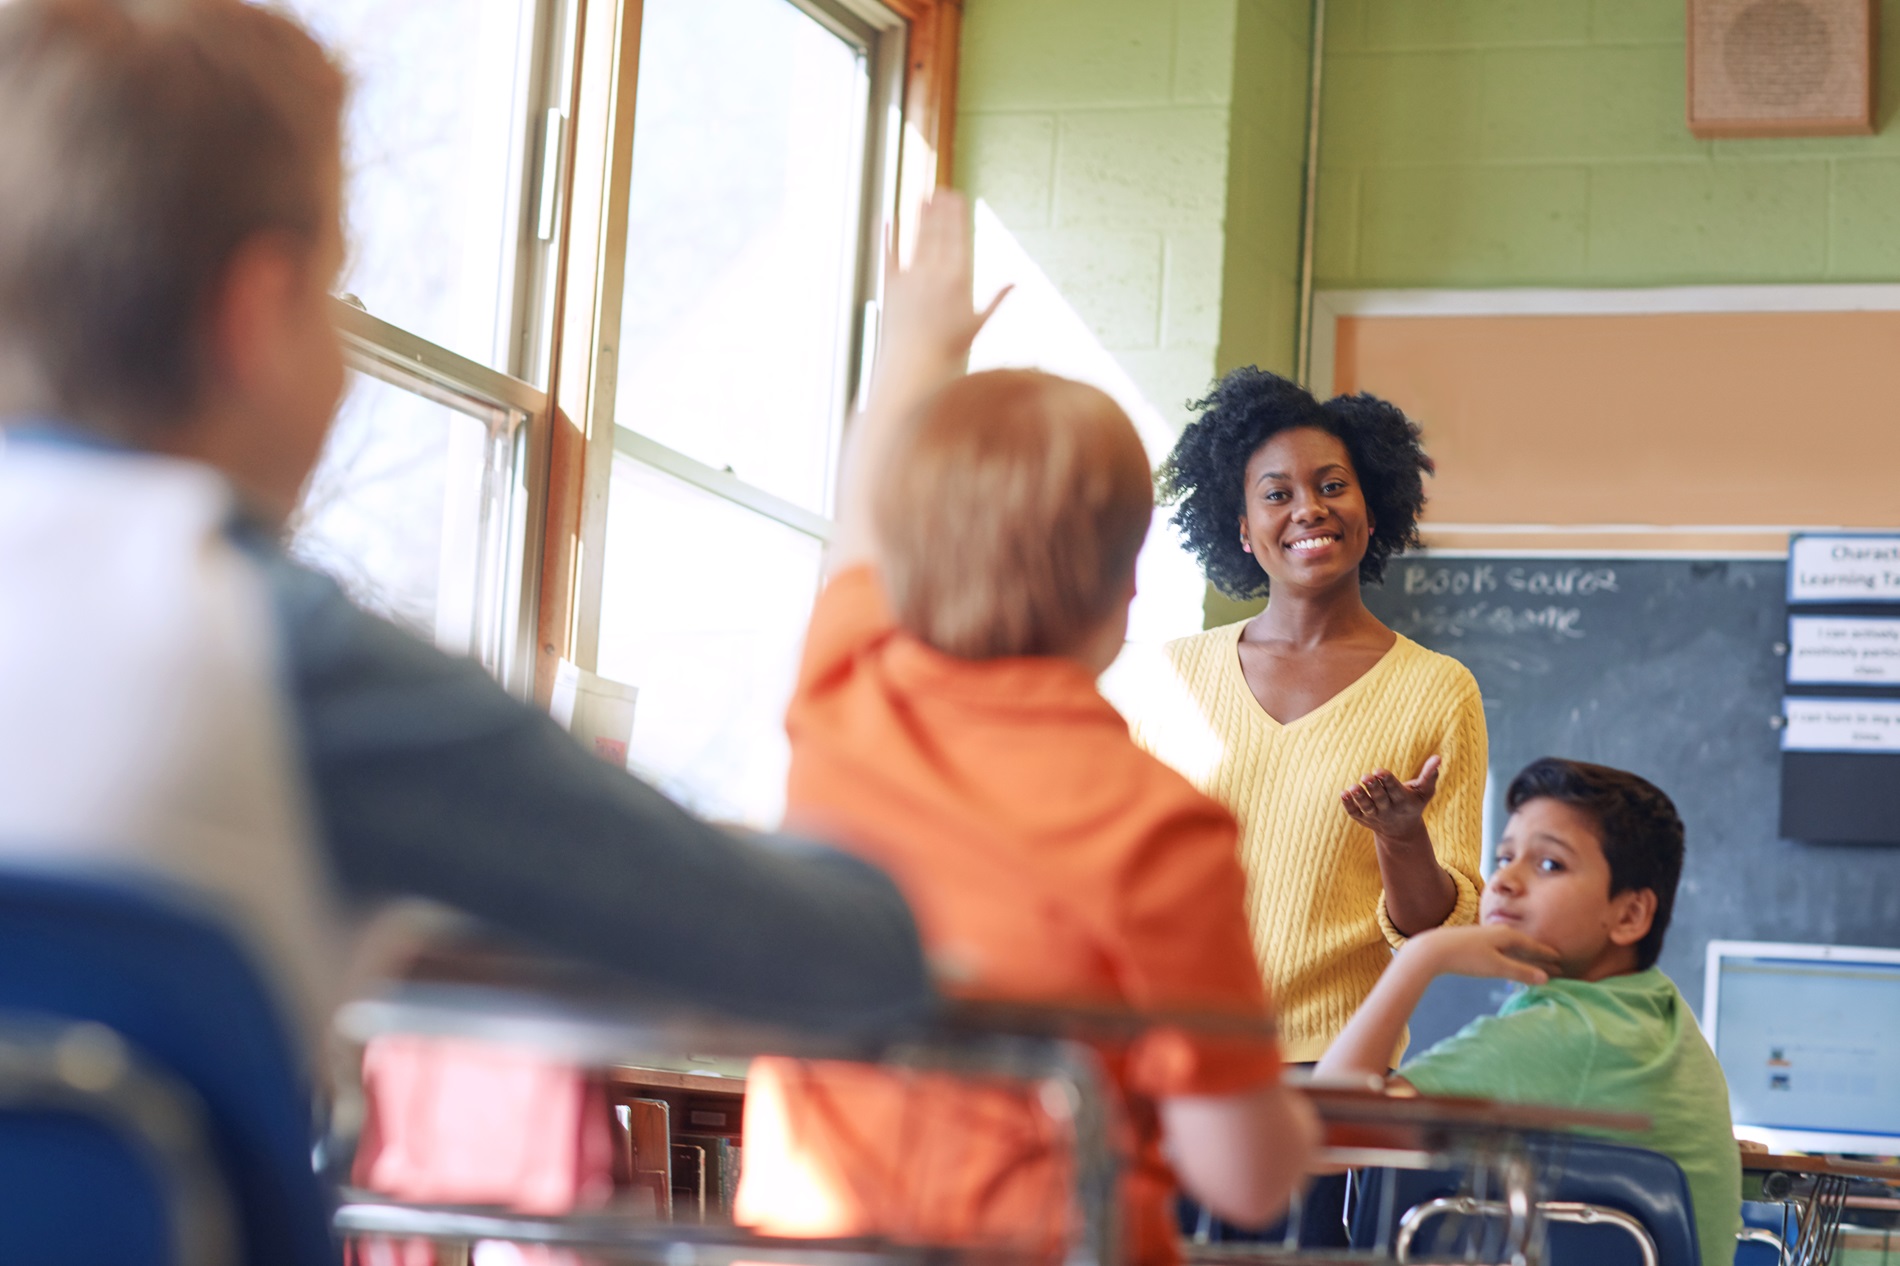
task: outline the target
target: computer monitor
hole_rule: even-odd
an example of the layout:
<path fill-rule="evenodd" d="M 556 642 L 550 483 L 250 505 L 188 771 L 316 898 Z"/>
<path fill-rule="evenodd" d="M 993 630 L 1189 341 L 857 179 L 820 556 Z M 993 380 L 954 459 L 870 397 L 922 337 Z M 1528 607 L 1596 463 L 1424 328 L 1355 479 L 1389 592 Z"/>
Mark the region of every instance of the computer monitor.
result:
<path fill-rule="evenodd" d="M 1736 1134 L 1779 1150 L 1900 1155 L 1900 950 L 1714 940 L 1708 947 L 1703 1017 L 1705 1028 L 1728 1082 Z"/>

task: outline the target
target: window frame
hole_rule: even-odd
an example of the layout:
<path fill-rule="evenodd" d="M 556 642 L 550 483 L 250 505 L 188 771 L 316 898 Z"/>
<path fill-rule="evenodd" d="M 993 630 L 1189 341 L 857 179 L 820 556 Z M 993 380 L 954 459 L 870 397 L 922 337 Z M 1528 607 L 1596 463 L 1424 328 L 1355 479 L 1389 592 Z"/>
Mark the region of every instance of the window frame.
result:
<path fill-rule="evenodd" d="M 522 40 L 516 87 L 523 104 L 512 121 L 509 175 L 510 235 L 498 244 L 513 282 L 499 334 L 505 371 L 480 363 L 369 312 L 346 295 L 333 302 L 333 315 L 350 369 L 466 414 L 497 412 L 510 418 L 501 442 L 510 448 L 508 488 L 488 488 L 483 500 L 483 537 L 475 546 L 486 594 L 476 613 L 476 641 L 470 652 L 513 694 L 525 700 L 534 697 L 539 656 L 536 652 L 552 463 L 553 395 L 559 346 L 566 242 L 564 208 L 571 193 L 575 130 L 572 124 L 579 85 L 579 36 L 589 0 L 535 0 L 522 8 Z M 519 541 L 509 529 L 517 520 L 524 526 Z M 516 488 L 526 504 L 511 503 Z"/>
<path fill-rule="evenodd" d="M 851 309 L 842 374 L 846 400 L 856 400 L 866 373 L 865 355 L 875 347 L 876 298 L 881 288 L 883 226 L 895 222 L 907 30 L 902 18 L 877 0 L 784 0 L 845 42 L 857 47 L 866 60 L 869 77 L 859 194 L 855 208 L 857 245 L 849 263 L 852 272 Z M 751 483 L 725 469 L 713 467 L 619 421 L 617 378 L 596 398 L 594 406 L 612 419 L 614 452 L 660 470 L 688 484 L 827 543 L 831 533 L 831 516 L 798 504 Z M 829 471 L 824 501 L 831 502 L 847 417 L 839 417 L 829 440 Z M 598 625 L 598 587 L 587 596 L 594 613 L 588 624 Z M 618 330 L 621 295 L 603 296 L 613 303 L 615 334 Z"/>
<path fill-rule="evenodd" d="M 472 654 L 509 692 L 526 699 L 532 691 L 535 605 L 540 586 L 541 537 L 546 519 L 549 401 L 547 393 L 525 381 L 454 353 L 342 300 L 334 300 L 333 315 L 351 369 L 399 389 L 467 414 L 494 413 L 508 419 L 498 436 L 491 430 L 491 442 L 509 450 L 507 466 L 514 476 L 510 488 L 484 490 L 481 539 L 474 543 L 480 575 Z M 525 525 L 525 539 L 515 540 L 510 528 L 518 520 Z M 514 489 L 519 488 L 522 505 L 513 504 Z"/>
<path fill-rule="evenodd" d="M 569 163 L 558 284 L 563 290 L 549 393 L 554 406 L 536 639 L 535 695 L 545 703 L 562 658 L 591 671 L 597 666 L 608 494 L 614 457 L 619 453 L 823 541 L 830 537 L 830 520 L 615 424 L 619 326 L 624 283 L 643 0 L 574 0 L 581 7 L 569 152 L 589 156 Z M 867 26 L 883 35 L 871 51 L 876 137 L 868 137 L 857 288 L 858 327 L 852 339 L 846 382 L 861 391 L 874 350 L 875 304 L 881 292 L 885 234 L 902 243 L 915 221 L 915 211 L 950 174 L 961 0 L 789 0 L 832 29 L 859 33 Z M 848 429 L 848 416 L 839 420 L 833 475 Z"/>

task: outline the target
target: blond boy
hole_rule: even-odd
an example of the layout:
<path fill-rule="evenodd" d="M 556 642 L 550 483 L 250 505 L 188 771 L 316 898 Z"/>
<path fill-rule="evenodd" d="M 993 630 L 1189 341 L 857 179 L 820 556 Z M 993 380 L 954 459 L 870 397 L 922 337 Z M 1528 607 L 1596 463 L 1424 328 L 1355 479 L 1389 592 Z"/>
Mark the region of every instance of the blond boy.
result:
<path fill-rule="evenodd" d="M 845 486 L 830 582 L 815 609 L 788 725 L 793 747 L 787 820 L 839 840 L 892 872 L 911 899 L 942 981 L 963 996 L 1268 1018 L 1267 1000 L 1252 959 L 1232 817 L 1138 747 L 1094 683 L 1122 645 L 1137 556 L 1154 506 L 1147 458 L 1127 416 L 1096 388 L 1024 370 L 958 376 L 971 340 L 989 313 L 974 313 L 962 200 L 946 193 L 926 213 L 913 266 L 889 283 L 883 355 Z M 812 1234 L 874 1233 L 921 1241 L 998 1240 L 1050 1253 L 1060 1248 L 1069 1206 L 1063 1131 L 1009 1092 L 894 1077 L 842 1066 L 773 1062 L 756 1069 L 749 1088 L 740 1218 L 767 1230 Z M 1281 1085 L 1274 1042 L 1154 1040 L 1109 1056 L 1129 1127 L 1122 1202 L 1130 1261 L 1165 1264 L 1176 1257 L 1172 1195 L 1180 1184 L 1230 1218 L 1259 1224 L 1281 1211 L 1312 1144 L 1312 1122 L 1301 1099 Z"/>

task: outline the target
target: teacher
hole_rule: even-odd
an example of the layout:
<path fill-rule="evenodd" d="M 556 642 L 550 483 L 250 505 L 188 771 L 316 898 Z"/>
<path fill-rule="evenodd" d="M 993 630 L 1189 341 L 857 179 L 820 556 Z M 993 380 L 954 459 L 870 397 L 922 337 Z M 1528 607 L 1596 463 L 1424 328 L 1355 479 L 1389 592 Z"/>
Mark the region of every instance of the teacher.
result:
<path fill-rule="evenodd" d="M 1361 583 L 1380 580 L 1389 557 L 1417 546 L 1424 474 L 1434 470 L 1415 425 L 1394 405 L 1363 394 L 1320 403 L 1296 384 L 1256 368 L 1231 372 L 1203 402 L 1160 472 L 1162 494 L 1210 582 L 1235 599 L 1269 596 L 1261 614 L 1168 644 L 1172 706 L 1137 709 L 1136 737 L 1236 814 L 1256 952 L 1279 1012 L 1283 1057 L 1290 1062 L 1316 1061 L 1369 993 L 1395 948 L 1420 931 L 1476 918 L 1487 741 L 1480 691 L 1467 668 L 1386 628 L 1362 601 Z"/>

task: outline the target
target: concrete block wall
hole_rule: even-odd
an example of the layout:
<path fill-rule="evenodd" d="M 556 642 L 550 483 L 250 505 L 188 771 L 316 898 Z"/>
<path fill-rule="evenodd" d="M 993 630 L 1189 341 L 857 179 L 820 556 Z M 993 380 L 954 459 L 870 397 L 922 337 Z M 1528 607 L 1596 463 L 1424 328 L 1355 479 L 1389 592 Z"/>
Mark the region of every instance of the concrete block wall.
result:
<path fill-rule="evenodd" d="M 1236 14 L 1221 335 L 1216 361 L 1221 371 L 1250 363 L 1284 374 L 1293 373 L 1310 56 L 1310 0 L 1241 0 Z"/>
<path fill-rule="evenodd" d="M 965 12 L 956 155 L 958 185 L 984 202 L 1170 426 L 1178 427 L 1219 370 L 1241 359 L 1290 366 L 1298 223 L 1300 140 L 1296 117 L 1304 108 L 1304 0 L 968 0 Z"/>
<path fill-rule="evenodd" d="M 1883 0 L 1879 134 L 1871 137 L 1701 141 L 1686 129 L 1685 9 L 1681 0 L 1329 0 L 1317 276 L 1321 288 L 1405 287 L 1594 286 L 1891 280 L 1900 275 L 1900 130 L 1890 127 L 1900 100 L 1900 1 Z"/>
<path fill-rule="evenodd" d="M 985 252 L 1023 259 L 1047 278 L 1006 305 L 975 351 L 976 365 L 1032 364 L 1095 382 L 1123 400 L 1159 459 L 1217 375 L 1240 363 L 1292 371 L 1308 70 L 1310 0 L 966 0 L 959 96 L 957 184 L 979 201 L 978 286 L 1025 279 L 1008 265 L 986 269 Z M 1208 590 L 1193 563 L 1159 522 L 1141 562 L 1130 636 L 1141 642 L 1182 635 L 1201 627 Z M 1061 330 L 1076 323 L 1093 346 L 1078 354 Z"/>

